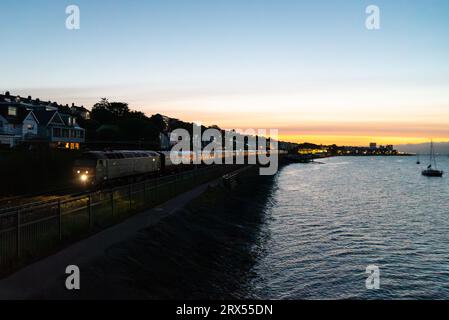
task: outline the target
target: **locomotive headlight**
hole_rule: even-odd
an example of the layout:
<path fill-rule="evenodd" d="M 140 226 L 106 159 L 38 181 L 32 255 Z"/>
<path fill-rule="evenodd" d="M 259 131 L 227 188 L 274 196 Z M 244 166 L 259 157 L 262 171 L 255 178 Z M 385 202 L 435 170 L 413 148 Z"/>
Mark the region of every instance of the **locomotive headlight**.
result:
<path fill-rule="evenodd" d="M 79 171 L 78 169 L 77 174 L 80 174 L 80 170 Z"/>
<path fill-rule="evenodd" d="M 81 177 L 81 181 L 85 182 L 85 180 L 86 182 L 88 178 L 86 174 L 85 176 L 84 173 Z"/>

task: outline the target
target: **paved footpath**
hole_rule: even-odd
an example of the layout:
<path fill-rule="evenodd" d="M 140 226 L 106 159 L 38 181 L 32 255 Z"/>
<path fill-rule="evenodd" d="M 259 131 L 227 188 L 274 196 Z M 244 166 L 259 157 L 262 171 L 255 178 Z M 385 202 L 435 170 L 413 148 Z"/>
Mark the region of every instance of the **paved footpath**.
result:
<path fill-rule="evenodd" d="M 51 288 L 64 286 L 65 274 L 66 267 L 70 265 L 78 265 L 81 270 L 83 265 L 87 265 L 91 260 L 104 254 L 107 249 L 113 245 L 124 241 L 134 236 L 140 231 L 150 226 L 155 224 L 163 218 L 182 208 L 192 200 L 201 195 L 211 185 L 215 185 L 220 181 L 218 179 L 204 184 L 176 197 L 161 205 L 153 209 L 137 214 L 121 223 L 74 244 L 53 255 L 28 266 L 11 275 L 7 278 L 0 280 L 0 300 L 11 299 L 25 299 L 38 297 Z"/>

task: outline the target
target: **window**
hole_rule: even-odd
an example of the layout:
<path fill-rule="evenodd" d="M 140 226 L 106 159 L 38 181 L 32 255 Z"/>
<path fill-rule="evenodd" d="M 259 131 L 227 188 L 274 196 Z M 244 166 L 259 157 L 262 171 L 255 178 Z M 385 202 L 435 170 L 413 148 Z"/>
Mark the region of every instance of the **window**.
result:
<path fill-rule="evenodd" d="M 132 153 L 123 153 L 124 157 L 127 158 L 133 158 L 136 156 Z"/>
<path fill-rule="evenodd" d="M 121 158 L 119 153 L 106 153 L 106 157 L 109 159 L 119 159 Z"/>
<path fill-rule="evenodd" d="M 8 115 L 11 116 L 17 116 L 17 108 L 15 107 L 8 107 Z"/>
<path fill-rule="evenodd" d="M 79 143 L 66 143 L 65 146 L 66 149 L 75 150 L 79 150 L 80 146 Z"/>
<path fill-rule="evenodd" d="M 27 127 L 28 130 L 34 130 L 34 125 L 32 124 L 28 124 Z"/>
<path fill-rule="evenodd" d="M 84 138 L 83 131 L 79 130 L 76 130 L 76 138 Z"/>
<path fill-rule="evenodd" d="M 56 137 L 61 137 L 61 129 L 59 128 L 53 128 L 53 136 Z"/>

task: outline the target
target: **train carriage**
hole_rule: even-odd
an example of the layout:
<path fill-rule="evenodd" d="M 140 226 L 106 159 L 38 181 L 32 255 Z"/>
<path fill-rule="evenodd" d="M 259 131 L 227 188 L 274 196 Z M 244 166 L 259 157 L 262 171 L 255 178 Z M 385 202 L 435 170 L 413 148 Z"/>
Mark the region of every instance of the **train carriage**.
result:
<path fill-rule="evenodd" d="M 158 173 L 162 169 L 161 157 L 157 152 L 151 151 L 92 151 L 86 153 L 79 159 L 75 162 L 74 170 L 77 179 L 81 182 L 88 185 L 99 185 L 108 181 Z"/>

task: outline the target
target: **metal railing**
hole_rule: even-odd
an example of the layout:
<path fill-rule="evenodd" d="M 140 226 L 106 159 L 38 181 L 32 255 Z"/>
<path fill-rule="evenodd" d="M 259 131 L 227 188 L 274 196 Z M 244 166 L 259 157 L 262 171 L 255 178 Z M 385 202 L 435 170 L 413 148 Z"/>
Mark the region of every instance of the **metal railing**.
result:
<path fill-rule="evenodd" d="M 188 171 L 177 174 L 131 184 L 104 191 L 95 192 L 72 198 L 32 204 L 14 208 L 0 214 L 0 273 L 6 272 L 10 270 L 46 255 L 65 245 L 113 225 L 140 211 L 153 207 L 168 200 L 173 197 L 196 186 L 224 175 L 240 168 L 242 166 L 230 165 L 217 165 Z"/>

